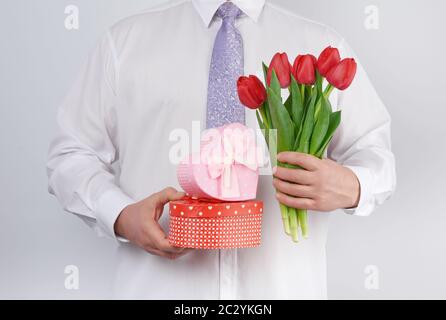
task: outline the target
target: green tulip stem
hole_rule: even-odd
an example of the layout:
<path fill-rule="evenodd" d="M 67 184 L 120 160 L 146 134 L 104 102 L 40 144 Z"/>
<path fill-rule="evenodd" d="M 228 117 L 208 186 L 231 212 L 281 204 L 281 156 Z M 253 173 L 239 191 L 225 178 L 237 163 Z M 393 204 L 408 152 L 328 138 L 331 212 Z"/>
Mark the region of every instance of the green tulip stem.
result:
<path fill-rule="evenodd" d="M 307 210 L 301 209 L 297 209 L 298 220 L 301 228 L 302 234 L 302 235 L 306 240 L 308 237 L 308 219 Z"/>
<path fill-rule="evenodd" d="M 288 208 L 287 206 L 280 203 L 280 208 L 283 222 L 284 230 L 287 235 L 289 235 L 291 234 L 290 229 L 290 220 L 288 214 Z"/>
<path fill-rule="evenodd" d="M 299 85 L 300 90 L 301 94 L 302 100 L 305 101 L 305 85 Z"/>
<path fill-rule="evenodd" d="M 294 208 L 289 207 L 288 210 L 288 214 L 290 222 L 290 231 L 292 239 L 295 243 L 299 242 L 298 230 L 299 226 L 298 215 L 296 209 Z"/>
<path fill-rule="evenodd" d="M 328 99 L 332 92 L 335 88 L 330 84 L 328 84 L 324 91 L 324 96 Z M 319 114 L 322 102 L 320 97 L 319 97 L 316 103 L 315 112 L 315 118 L 316 120 Z"/>
<path fill-rule="evenodd" d="M 328 84 L 324 91 L 324 96 L 327 98 L 329 98 L 330 95 L 334 89 L 334 87 L 330 84 Z"/>
<path fill-rule="evenodd" d="M 263 121 L 263 123 L 266 129 L 268 130 L 270 129 L 264 106 L 263 106 L 259 108 L 260 113 Z"/>

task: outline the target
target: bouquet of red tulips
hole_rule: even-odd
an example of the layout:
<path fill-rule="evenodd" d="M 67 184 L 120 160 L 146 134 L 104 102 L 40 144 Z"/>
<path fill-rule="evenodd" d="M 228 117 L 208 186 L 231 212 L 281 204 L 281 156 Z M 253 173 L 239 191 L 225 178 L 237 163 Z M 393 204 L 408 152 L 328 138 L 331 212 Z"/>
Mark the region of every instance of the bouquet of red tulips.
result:
<path fill-rule="evenodd" d="M 277 53 L 273 58 L 269 66 L 263 64 L 266 86 L 255 76 L 240 77 L 237 84 L 240 101 L 248 108 L 256 110 L 257 120 L 263 133 L 271 155 L 272 163 L 276 161 L 276 153 L 291 151 L 309 154 L 322 158 L 341 120 L 341 111 L 333 112 L 329 97 L 335 87 L 340 90 L 346 90 L 352 82 L 356 73 L 357 64 L 353 58 L 341 59 L 338 49 L 329 47 L 320 54 L 318 59 L 312 55 L 299 55 L 291 66 L 286 53 Z M 293 241 L 298 242 L 300 229 L 303 237 L 308 238 L 308 219 L 306 210 L 296 209 L 280 204 L 281 213 L 285 232 L 292 237 Z M 282 89 L 286 89 L 289 93 L 287 99 L 282 99 Z M 279 166 L 299 169 L 288 164 L 278 163 Z"/>

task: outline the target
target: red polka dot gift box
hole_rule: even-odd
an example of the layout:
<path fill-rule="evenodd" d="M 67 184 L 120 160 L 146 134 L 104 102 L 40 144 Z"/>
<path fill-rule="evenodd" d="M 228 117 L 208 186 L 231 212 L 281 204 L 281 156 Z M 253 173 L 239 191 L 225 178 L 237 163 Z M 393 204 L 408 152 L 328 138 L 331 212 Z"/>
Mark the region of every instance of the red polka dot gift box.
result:
<path fill-rule="evenodd" d="M 261 225 L 263 210 L 263 202 L 259 201 L 227 202 L 221 202 L 210 200 L 186 198 L 178 201 L 172 201 L 170 204 L 170 224 L 169 241 L 173 246 L 185 248 L 204 249 L 250 248 L 259 246 L 261 242 Z"/>

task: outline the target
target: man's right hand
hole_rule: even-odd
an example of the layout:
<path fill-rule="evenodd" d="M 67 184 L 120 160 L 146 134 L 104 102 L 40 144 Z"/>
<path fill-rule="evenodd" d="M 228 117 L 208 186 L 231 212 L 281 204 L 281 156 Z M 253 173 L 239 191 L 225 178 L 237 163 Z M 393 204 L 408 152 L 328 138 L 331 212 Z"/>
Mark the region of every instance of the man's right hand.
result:
<path fill-rule="evenodd" d="M 167 237 L 158 222 L 163 212 L 164 205 L 171 201 L 178 200 L 184 197 L 184 193 L 179 192 L 173 188 L 168 188 L 156 193 L 141 201 L 132 205 L 128 206 L 122 211 L 115 224 L 115 233 L 119 236 L 123 237 L 148 252 L 152 254 L 171 259 L 176 259 L 191 250 L 174 247 L 170 244 Z"/>

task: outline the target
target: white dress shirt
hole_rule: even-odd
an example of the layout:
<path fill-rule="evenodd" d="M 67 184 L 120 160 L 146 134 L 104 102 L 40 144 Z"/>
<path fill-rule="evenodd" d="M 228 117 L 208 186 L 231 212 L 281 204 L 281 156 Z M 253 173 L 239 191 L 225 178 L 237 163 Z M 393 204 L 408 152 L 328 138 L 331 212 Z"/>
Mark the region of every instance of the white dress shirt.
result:
<path fill-rule="evenodd" d="M 175 261 L 153 256 L 130 244 L 116 239 L 113 226 L 123 208 L 168 186 L 178 187 L 175 164 L 169 162 L 169 151 L 172 145 L 169 136 L 173 129 L 182 128 L 190 132 L 192 121 L 203 121 L 205 116 L 209 67 L 215 36 L 220 27 L 220 19 L 212 17 L 224 0 L 194 0 L 171 3 L 122 20 L 107 31 L 93 52 L 61 107 L 58 116 L 59 131 L 50 148 L 48 164 L 49 189 L 59 200 L 65 210 L 79 216 L 101 235 L 106 235 L 116 240 L 119 257 L 115 288 L 115 298 L 178 299 L 247 299 L 264 298 L 307 299 L 326 298 L 326 263 L 325 248 L 329 214 L 311 212 L 309 216 L 310 238 L 295 245 L 284 233 L 279 207 L 276 201 L 271 176 L 260 177 L 258 196 L 265 204 L 261 247 L 252 249 L 195 251 Z M 365 217 L 392 194 L 395 186 L 394 158 L 390 146 L 390 117 L 359 63 L 356 79 L 349 90 L 332 96 L 334 106 L 343 106 L 342 123 L 328 150 L 328 157 L 352 169 L 361 182 L 361 196 L 358 208 L 345 212 Z M 262 75 L 261 61 L 269 62 L 276 51 L 286 51 L 292 60 L 299 53 L 319 53 L 329 45 L 338 47 L 344 57 L 355 56 L 342 37 L 326 26 L 306 19 L 261 0 L 233 1 L 245 14 L 236 23 L 244 39 L 245 61 L 245 74 Z M 257 128 L 255 113 L 247 111 L 247 126 Z M 168 208 L 159 222 L 168 231 Z"/>

